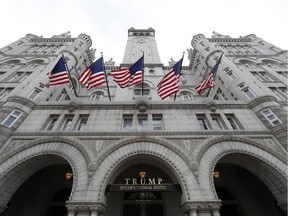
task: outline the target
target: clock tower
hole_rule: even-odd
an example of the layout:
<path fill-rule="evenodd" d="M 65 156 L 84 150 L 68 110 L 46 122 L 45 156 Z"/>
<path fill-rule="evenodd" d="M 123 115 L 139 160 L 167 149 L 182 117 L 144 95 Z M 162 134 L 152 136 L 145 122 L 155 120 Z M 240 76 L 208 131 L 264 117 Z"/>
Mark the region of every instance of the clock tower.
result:
<path fill-rule="evenodd" d="M 123 64 L 130 64 L 134 63 L 142 56 L 144 51 L 144 63 L 147 64 L 161 64 L 161 63 L 156 43 L 155 36 L 155 30 L 151 27 L 147 29 L 136 29 L 132 27 L 128 31 L 128 39 L 124 55 Z"/>

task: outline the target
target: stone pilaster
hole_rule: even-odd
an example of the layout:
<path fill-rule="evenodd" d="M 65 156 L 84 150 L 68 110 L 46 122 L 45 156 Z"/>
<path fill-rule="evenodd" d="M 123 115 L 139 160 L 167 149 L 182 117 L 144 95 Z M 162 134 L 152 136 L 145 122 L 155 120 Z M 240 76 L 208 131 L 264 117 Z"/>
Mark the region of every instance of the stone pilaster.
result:
<path fill-rule="evenodd" d="M 189 216 L 196 216 L 200 215 L 200 214 L 204 216 L 205 215 L 209 216 L 211 215 L 216 216 L 220 216 L 219 211 L 221 205 L 221 201 L 220 200 L 217 200 L 213 201 L 192 201 L 184 203 L 181 207 L 182 211 L 182 212 Z"/>
<path fill-rule="evenodd" d="M 68 216 L 82 215 L 85 216 L 99 216 L 105 213 L 106 206 L 102 203 L 98 202 L 72 201 L 67 201 L 66 204 L 66 206 L 68 210 Z"/>

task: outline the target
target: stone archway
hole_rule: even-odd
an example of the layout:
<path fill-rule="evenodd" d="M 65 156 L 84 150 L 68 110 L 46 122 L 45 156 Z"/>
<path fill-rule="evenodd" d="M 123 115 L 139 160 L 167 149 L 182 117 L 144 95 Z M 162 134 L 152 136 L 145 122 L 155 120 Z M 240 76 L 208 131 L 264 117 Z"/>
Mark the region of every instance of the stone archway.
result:
<path fill-rule="evenodd" d="M 46 216 L 52 216 L 56 215 L 61 216 L 65 216 L 67 211 L 66 206 L 66 202 L 69 198 L 71 193 L 73 182 L 73 177 L 66 174 L 72 174 L 72 170 L 68 163 L 64 160 L 56 156 L 52 156 L 48 159 L 55 161 L 50 166 L 44 167 L 31 176 L 21 184 L 19 188 L 13 194 L 7 205 L 8 206 L 3 214 L 3 215 L 8 216 L 12 216 L 16 215 L 21 216 L 28 215 L 33 216 L 37 216 L 41 215 Z M 41 157 L 35 158 L 31 164 L 35 163 L 39 160 L 46 160 L 49 158 Z"/>
<path fill-rule="evenodd" d="M 0 193 L 2 196 L 0 200 L 0 206 L 3 212 L 7 208 L 7 204 L 15 192 L 26 180 L 39 171 L 50 166 L 64 164 L 70 167 L 73 174 L 73 179 L 71 196 L 77 197 L 78 191 L 87 191 L 88 172 L 87 170 L 89 158 L 88 153 L 85 154 L 85 150 L 81 147 L 77 148 L 77 143 L 73 140 L 58 137 L 57 139 L 55 138 L 41 139 L 33 141 L 24 145 L 16 146 L 15 148 L 5 152 L 5 156 L 1 157 L 0 164 Z M 78 175 L 80 171 L 82 175 Z"/>
<path fill-rule="evenodd" d="M 164 215 L 169 216 L 184 216 L 180 209 L 181 189 L 177 183 L 177 179 L 171 173 L 165 164 L 158 159 L 147 155 L 140 155 L 128 158 L 116 167 L 115 174 L 111 179 L 112 183 L 106 190 L 107 202 L 107 208 L 105 216 L 155 216 L 153 215 L 162 216 Z M 113 191 L 108 189 L 113 186 L 117 189 Z"/>
<path fill-rule="evenodd" d="M 210 188 L 211 192 L 206 194 L 207 197 L 212 197 L 217 198 L 213 178 L 213 174 L 214 168 L 217 163 L 227 163 L 239 166 L 245 169 L 257 177 L 271 192 L 284 212 L 286 212 L 287 194 L 286 184 L 287 180 L 286 169 L 287 168 L 285 160 L 281 152 L 276 152 L 277 146 L 275 146 L 273 151 L 273 146 L 268 147 L 254 141 L 252 141 L 246 138 L 228 137 L 226 138 L 231 140 L 225 140 L 224 138 L 218 139 L 214 139 L 214 143 L 211 141 L 206 143 L 206 148 L 203 144 L 199 167 L 199 180 L 201 188 Z M 235 155 L 233 156 L 228 155 Z"/>
<path fill-rule="evenodd" d="M 125 170 L 125 167 L 138 164 L 146 164 L 152 161 L 151 165 L 159 168 L 169 175 L 172 181 L 177 183 L 181 186 L 182 192 L 180 203 L 183 204 L 192 199 L 197 200 L 200 193 L 197 181 L 193 173 L 189 159 L 185 153 L 176 145 L 163 139 L 149 137 L 143 138 L 132 137 L 134 138 L 122 140 L 117 143 L 101 154 L 103 156 L 96 162 L 97 164 L 93 177 L 91 178 L 88 190 L 91 191 L 90 196 L 98 198 L 95 201 L 107 205 L 107 198 L 105 191 L 108 185 L 114 182 L 117 177 Z"/>

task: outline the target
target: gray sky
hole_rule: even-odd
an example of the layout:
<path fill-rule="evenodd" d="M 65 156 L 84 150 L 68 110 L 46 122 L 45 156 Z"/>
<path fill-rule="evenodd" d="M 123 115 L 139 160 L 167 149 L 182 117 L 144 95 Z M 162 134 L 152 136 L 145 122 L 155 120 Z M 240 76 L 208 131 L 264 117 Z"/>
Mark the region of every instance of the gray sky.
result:
<path fill-rule="evenodd" d="M 0 48 L 4 47 L 29 33 L 45 37 L 49 37 L 70 31 L 72 37 L 78 37 L 79 34 L 84 33 L 90 36 L 93 42 L 92 47 L 96 49 L 96 58 L 100 57 L 102 51 L 106 61 L 112 57 L 118 66 L 123 59 L 127 38 L 127 32 L 130 27 L 145 29 L 151 27 L 155 29 L 156 39 L 161 60 L 166 66 L 171 58 L 178 61 L 186 49 L 191 47 L 191 40 L 194 35 L 201 33 L 210 38 L 213 31 L 233 37 L 245 36 L 252 33 L 261 38 L 283 49 L 288 50 L 288 0 L 243 0 L 239 1 L 231 0 L 151 0 L 31 0 L 2 0 L 0 4 L 1 11 L 0 16 L 1 21 Z M 183 65 L 188 65 L 187 54 Z"/>

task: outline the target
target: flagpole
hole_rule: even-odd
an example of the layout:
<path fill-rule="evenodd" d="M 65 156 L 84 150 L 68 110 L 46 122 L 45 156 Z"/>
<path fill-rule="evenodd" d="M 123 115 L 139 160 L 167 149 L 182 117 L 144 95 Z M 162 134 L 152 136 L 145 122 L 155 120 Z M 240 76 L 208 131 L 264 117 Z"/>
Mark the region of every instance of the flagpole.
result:
<path fill-rule="evenodd" d="M 106 84 L 108 92 L 109 100 L 110 102 L 111 100 L 110 92 L 109 88 L 107 76 L 106 70 L 104 62 L 103 54 L 101 51 L 102 63 L 103 67 L 105 76 Z"/>
<path fill-rule="evenodd" d="M 181 64 L 180 72 L 179 72 L 179 81 L 181 77 L 182 64 Z M 176 94 L 178 93 L 176 91 L 174 96 L 174 102 L 176 100 Z M 185 53 L 184 51 L 182 56 L 182 61 L 183 61 Z M 183 62 L 182 62 L 183 63 Z"/>
<path fill-rule="evenodd" d="M 72 81 L 71 75 L 68 67 L 66 63 L 66 62 L 63 52 L 61 52 L 64 62 L 66 68 L 68 73 L 69 78 L 71 83 L 76 97 L 78 97 L 75 87 Z"/>
<path fill-rule="evenodd" d="M 143 51 L 143 55 L 142 58 L 143 56 L 142 69 L 142 95 L 143 97 L 144 89 L 144 53 Z"/>
<path fill-rule="evenodd" d="M 213 77 L 212 82 L 214 82 L 214 80 L 218 71 L 218 67 Z M 207 94 L 207 96 L 208 98 L 211 90 L 211 87 L 210 87 Z M 220 59 L 217 61 L 220 61 L 220 63 L 219 63 L 220 65 L 221 61 L 223 53 L 221 53 Z"/>

